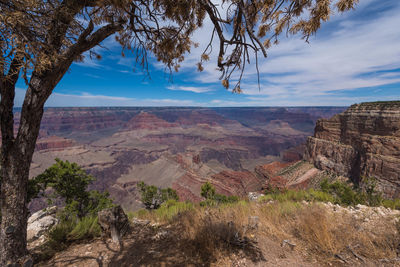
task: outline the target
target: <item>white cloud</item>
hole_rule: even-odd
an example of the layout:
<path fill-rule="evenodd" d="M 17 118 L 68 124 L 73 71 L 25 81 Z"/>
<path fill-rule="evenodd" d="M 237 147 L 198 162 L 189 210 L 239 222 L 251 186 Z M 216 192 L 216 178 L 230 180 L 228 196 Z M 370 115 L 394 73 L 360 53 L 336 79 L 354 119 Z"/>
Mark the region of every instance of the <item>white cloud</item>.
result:
<path fill-rule="evenodd" d="M 400 15 L 400 1 L 390 1 L 385 4 L 378 0 L 364 0 L 357 6 L 356 10 L 333 16 L 331 22 L 325 24 L 320 32 L 307 43 L 298 36 L 288 38 L 282 37 L 279 45 L 273 47 L 268 51 L 269 57 L 265 60 L 260 60 L 259 66 L 261 82 L 261 91 L 256 83 L 257 79 L 254 63 L 246 69 L 244 79 L 241 87 L 246 95 L 262 96 L 280 96 L 283 102 L 283 97 L 300 98 L 304 96 L 313 96 L 324 95 L 328 101 L 332 91 L 343 92 L 355 89 L 382 86 L 390 84 L 400 83 L 400 72 L 393 72 L 393 70 L 400 69 Z M 192 80 L 202 83 L 219 83 L 220 73 L 215 70 L 216 64 L 214 54 L 211 61 L 204 65 L 205 69 L 202 73 L 196 72 L 194 65 L 200 57 L 202 50 L 196 49 L 187 57 L 187 61 L 183 66 L 183 70 L 193 73 Z M 211 25 L 205 22 L 204 28 L 195 34 L 195 39 L 203 42 L 209 38 Z"/>
<path fill-rule="evenodd" d="M 209 87 L 202 87 L 184 86 L 180 86 L 170 85 L 172 86 L 168 86 L 167 89 L 177 91 L 175 90 L 184 91 L 188 91 L 198 93 L 204 93 L 212 91 L 214 91 L 215 90 Z"/>
<path fill-rule="evenodd" d="M 46 107 L 60 107 L 83 106 L 129 106 L 198 106 L 204 103 L 197 103 L 192 100 L 185 100 L 162 98 L 164 99 L 138 99 L 134 98 L 113 96 L 99 95 L 95 95 L 87 93 L 83 93 L 79 95 L 58 93 L 54 92 L 50 97 L 46 103 Z M 22 105 L 26 90 L 18 88 L 16 90 L 15 104 L 16 107 L 21 107 Z"/>

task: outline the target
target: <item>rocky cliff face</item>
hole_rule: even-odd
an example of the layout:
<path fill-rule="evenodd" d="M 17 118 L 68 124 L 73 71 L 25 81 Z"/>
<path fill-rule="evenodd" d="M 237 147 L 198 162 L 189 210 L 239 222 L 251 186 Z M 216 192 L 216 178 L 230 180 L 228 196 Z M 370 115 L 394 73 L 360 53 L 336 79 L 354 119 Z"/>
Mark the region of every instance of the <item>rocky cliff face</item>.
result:
<path fill-rule="evenodd" d="M 76 145 L 74 141 L 73 140 L 60 137 L 56 136 L 48 136 L 50 137 L 39 138 L 36 143 L 36 151 L 47 150 L 62 150 L 69 147 Z"/>
<path fill-rule="evenodd" d="M 395 101 L 391 102 L 378 102 L 357 104 L 352 106 L 344 112 L 335 116 L 330 119 L 322 119 L 317 121 L 314 136 L 308 138 L 305 157 L 312 162 L 319 168 L 325 170 L 330 170 L 342 175 L 349 177 L 355 182 L 359 182 L 362 177 L 375 177 L 378 181 L 378 186 L 386 196 L 393 197 L 400 197 L 400 101 Z"/>
<path fill-rule="evenodd" d="M 130 120 L 128 122 L 125 126 L 125 129 L 130 130 L 146 129 L 151 130 L 162 128 L 176 127 L 178 125 L 174 123 L 170 123 L 162 119 L 161 119 L 154 115 L 146 112 L 141 112 Z"/>

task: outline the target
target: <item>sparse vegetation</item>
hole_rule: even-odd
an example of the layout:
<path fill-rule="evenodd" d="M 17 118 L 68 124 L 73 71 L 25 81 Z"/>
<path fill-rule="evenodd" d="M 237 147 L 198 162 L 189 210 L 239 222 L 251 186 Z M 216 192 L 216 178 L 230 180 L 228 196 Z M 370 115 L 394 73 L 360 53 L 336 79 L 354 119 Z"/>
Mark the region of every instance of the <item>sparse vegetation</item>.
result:
<path fill-rule="evenodd" d="M 277 175 L 282 176 L 280 175 L 284 175 L 293 171 L 297 169 L 302 165 L 305 164 L 305 161 L 299 161 L 294 164 L 290 165 L 289 166 L 282 169 Z"/>
<path fill-rule="evenodd" d="M 381 194 L 381 193 L 376 190 L 376 179 L 372 178 L 363 178 L 361 187 L 355 187 L 344 182 L 336 181 L 330 183 L 327 178 L 323 180 L 320 185 L 320 189 L 294 190 L 287 189 L 283 190 L 273 189 L 269 189 L 265 191 L 265 196 L 260 197 L 259 201 L 266 202 L 270 200 L 276 200 L 280 202 L 289 201 L 296 201 L 294 202 L 304 201 L 329 202 L 345 206 L 353 206 L 360 204 L 370 206 L 382 206 L 393 209 L 400 209 L 400 199 L 384 199 Z"/>
<path fill-rule="evenodd" d="M 263 205 L 244 201 L 228 204 L 204 208 L 198 207 L 176 218 L 176 222 L 184 227 L 185 236 L 194 250 L 198 252 L 205 262 L 217 261 L 229 254 L 236 254 L 242 250 L 242 254 L 256 262 L 263 261 L 263 256 L 260 244 L 266 240 L 277 240 L 276 246 L 280 246 L 283 239 L 296 244 L 296 250 L 301 251 L 322 263 L 333 262 L 337 261 L 336 255 L 343 253 L 350 253 L 348 247 L 357 246 L 357 253 L 370 259 L 378 259 L 396 257 L 395 248 L 400 240 L 395 231 L 395 225 L 388 219 L 381 219 L 379 227 L 365 231 L 357 231 L 358 223 L 349 215 L 329 213 L 326 208 L 316 203 L 307 205 L 292 201 L 285 200 Z M 257 218 L 260 223 L 256 227 L 250 218 Z"/>
<path fill-rule="evenodd" d="M 56 199 L 61 199 L 65 201 L 65 206 L 57 215 L 60 222 L 49 232 L 47 242 L 42 245 L 42 252 L 39 256 L 39 260 L 47 259 L 55 253 L 64 249 L 73 242 L 83 240 L 88 240 L 100 236 L 101 232 L 101 228 L 97 222 L 98 218 L 97 215 L 98 211 L 111 207 L 113 204 L 107 192 L 102 193 L 96 190 L 92 190 L 88 191 L 87 188 L 95 178 L 89 175 L 75 163 L 66 162 L 56 159 L 56 163 L 39 175 L 31 180 L 30 185 L 31 197 L 43 196 L 47 197 L 50 204 Z M 46 189 L 50 189 L 51 193 L 46 195 Z"/>
<path fill-rule="evenodd" d="M 89 175 L 79 166 L 75 163 L 71 163 L 68 161 L 63 161 L 59 159 L 56 159 L 56 163 L 47 169 L 41 174 L 30 180 L 30 187 L 29 191 L 32 198 L 39 196 L 47 197 L 49 204 L 53 203 L 55 199 L 60 199 L 64 201 L 65 205 L 62 216 L 67 217 L 63 219 L 79 217 L 77 218 L 82 218 L 86 216 L 96 215 L 98 211 L 112 206 L 112 202 L 107 191 L 102 193 L 96 190 L 87 190 L 88 185 L 96 179 L 93 176 Z M 51 193 L 46 193 L 46 189 L 50 189 Z"/>
<path fill-rule="evenodd" d="M 259 201 L 264 202 L 266 202 L 270 200 L 276 200 L 280 202 L 291 201 L 295 202 L 306 201 L 332 202 L 333 203 L 335 202 L 335 198 L 332 195 L 322 191 L 311 189 L 307 189 L 309 190 L 286 190 L 282 192 L 279 191 L 269 192 L 266 195 L 259 198 Z"/>
<path fill-rule="evenodd" d="M 158 209 L 154 210 L 147 210 L 143 209 L 133 213 L 133 217 L 137 217 L 141 219 L 147 219 L 160 222 L 171 222 L 182 214 L 195 208 L 195 204 L 188 202 L 182 202 L 172 199 L 170 199 L 163 203 Z"/>
<path fill-rule="evenodd" d="M 139 190 L 141 194 L 141 200 L 145 207 L 150 210 L 153 209 L 158 209 L 161 205 L 163 203 L 166 201 L 170 200 L 174 200 L 178 201 L 179 199 L 177 193 L 174 189 L 170 188 L 159 188 L 153 185 L 148 185 L 143 182 L 139 182 L 138 185 Z"/>
<path fill-rule="evenodd" d="M 215 193 L 215 188 L 211 183 L 207 182 L 202 185 L 201 190 L 201 196 L 205 198 L 205 200 L 201 202 L 200 203 L 201 206 L 210 206 L 229 203 L 233 203 L 239 201 L 239 197 L 237 196 L 228 196 L 220 194 Z"/>
<path fill-rule="evenodd" d="M 48 240 L 42 245 L 40 249 L 40 253 L 35 255 L 37 261 L 42 261 L 46 260 L 50 258 L 56 253 L 65 249 L 74 242 L 92 239 L 101 235 L 101 229 L 98 223 L 98 217 L 93 215 L 89 215 L 79 219 L 63 219 L 54 227 L 51 230 L 48 234 Z"/>

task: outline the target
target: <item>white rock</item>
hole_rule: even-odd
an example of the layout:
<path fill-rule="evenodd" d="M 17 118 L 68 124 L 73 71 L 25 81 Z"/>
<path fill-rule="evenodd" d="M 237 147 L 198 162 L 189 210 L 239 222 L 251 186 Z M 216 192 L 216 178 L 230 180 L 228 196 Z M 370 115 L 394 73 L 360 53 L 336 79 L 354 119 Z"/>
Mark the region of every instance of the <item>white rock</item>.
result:
<path fill-rule="evenodd" d="M 47 232 L 55 225 L 58 223 L 58 218 L 57 220 L 56 215 L 57 207 L 52 207 L 37 212 L 32 215 L 28 220 L 27 235 L 27 240 L 29 241 L 33 241 L 37 239 L 43 239 L 42 236 Z"/>
<path fill-rule="evenodd" d="M 251 201 L 256 201 L 262 196 L 263 196 L 265 195 L 257 192 L 249 192 L 248 195 L 248 199 Z"/>
<path fill-rule="evenodd" d="M 363 210 L 369 207 L 366 206 L 361 204 L 358 204 L 354 207 L 358 210 Z"/>
<path fill-rule="evenodd" d="M 56 214 L 57 210 L 57 208 L 56 206 L 52 206 L 41 210 L 34 213 L 28 218 L 28 224 L 29 224 L 42 218 L 43 217 L 50 215 Z"/>

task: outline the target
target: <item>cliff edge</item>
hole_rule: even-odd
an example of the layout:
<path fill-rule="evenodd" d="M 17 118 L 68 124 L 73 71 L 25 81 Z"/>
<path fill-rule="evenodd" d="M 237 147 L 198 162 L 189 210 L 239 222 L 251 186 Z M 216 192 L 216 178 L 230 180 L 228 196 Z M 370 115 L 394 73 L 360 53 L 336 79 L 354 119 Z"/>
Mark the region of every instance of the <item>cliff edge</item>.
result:
<path fill-rule="evenodd" d="M 314 136 L 308 138 L 305 153 L 305 158 L 314 164 L 317 168 L 332 171 L 344 176 L 351 178 L 353 182 L 358 183 L 362 177 L 376 177 L 378 184 L 378 189 L 383 192 L 386 197 L 400 197 L 400 101 L 391 101 L 387 102 L 374 102 L 357 104 L 353 105 L 345 111 L 329 119 L 321 119 L 317 121 L 315 129 Z"/>

